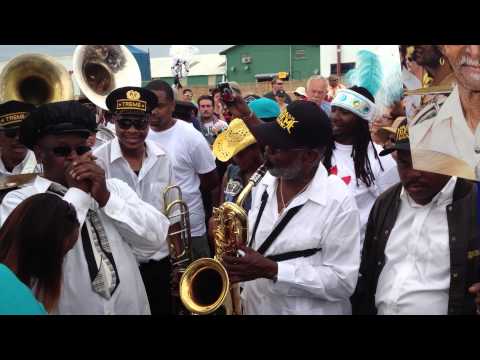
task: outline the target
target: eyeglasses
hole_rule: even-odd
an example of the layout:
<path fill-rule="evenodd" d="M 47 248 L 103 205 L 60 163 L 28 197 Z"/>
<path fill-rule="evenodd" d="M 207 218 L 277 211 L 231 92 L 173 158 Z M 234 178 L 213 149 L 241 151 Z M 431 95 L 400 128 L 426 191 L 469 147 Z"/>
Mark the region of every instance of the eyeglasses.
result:
<path fill-rule="evenodd" d="M 149 122 L 148 119 L 143 118 L 141 119 L 132 119 L 120 118 L 116 118 L 116 122 L 121 129 L 124 130 L 130 129 L 132 126 L 137 130 L 145 130 L 148 126 Z"/>
<path fill-rule="evenodd" d="M 2 130 L 5 136 L 9 138 L 14 138 L 18 135 L 19 131 L 19 127 L 14 127 L 12 128 L 6 128 Z"/>
<path fill-rule="evenodd" d="M 52 151 L 55 156 L 60 157 L 67 157 L 71 154 L 74 149 L 76 153 L 76 154 L 80 156 L 87 153 L 91 151 L 91 147 L 83 145 L 78 146 L 74 148 L 73 148 L 68 145 L 63 145 L 65 146 L 59 146 L 51 148 L 46 148 Z"/>

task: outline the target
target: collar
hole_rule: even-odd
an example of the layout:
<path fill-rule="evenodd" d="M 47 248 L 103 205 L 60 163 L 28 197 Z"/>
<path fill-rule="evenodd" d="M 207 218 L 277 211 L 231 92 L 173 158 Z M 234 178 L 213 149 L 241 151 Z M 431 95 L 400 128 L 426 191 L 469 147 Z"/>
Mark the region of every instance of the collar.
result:
<path fill-rule="evenodd" d="M 322 163 L 320 163 L 316 172 L 305 192 L 302 193 L 299 197 L 306 200 L 301 203 L 310 200 L 319 204 L 325 206 L 327 202 L 326 195 L 327 183 L 328 175 L 327 171 Z M 274 177 L 268 171 L 261 183 L 267 191 L 269 198 L 272 198 L 272 193 L 276 190 L 276 186 L 278 182 L 278 178 Z"/>
<path fill-rule="evenodd" d="M 448 117 L 452 117 L 460 122 L 461 121 L 466 123 L 466 120 L 464 116 L 463 111 L 460 100 L 459 94 L 458 85 L 455 85 L 451 93 L 447 98 L 444 103 L 441 107 L 436 117 L 440 119 L 446 118 Z"/>
<path fill-rule="evenodd" d="M 408 201 L 413 208 L 420 208 L 426 206 L 437 206 L 445 204 L 449 204 L 453 202 L 453 195 L 457 181 L 457 177 L 453 176 L 450 179 L 440 191 L 437 195 L 435 195 L 431 202 L 425 205 L 421 205 L 416 203 L 409 195 L 403 186 L 401 190 L 400 197 L 403 201 L 404 200 Z"/>
<path fill-rule="evenodd" d="M 147 157 L 152 154 L 154 157 L 165 156 L 165 151 L 154 142 L 150 140 L 146 139 L 145 141 L 146 149 L 146 153 Z M 111 164 L 118 159 L 123 157 L 121 149 L 118 138 L 114 138 L 111 142 L 110 153 L 110 158 Z"/>
<path fill-rule="evenodd" d="M 20 170 L 20 173 L 22 173 L 24 168 L 27 163 L 27 162 L 31 161 L 31 160 L 33 156 L 36 160 L 34 153 L 32 152 L 34 151 L 28 150 L 26 155 L 22 161 L 19 164 L 15 166 L 11 173 L 17 168 L 21 169 Z M 0 173 L 9 173 L 5 167 L 5 165 L 1 157 L 1 149 L 0 152 Z"/>
<path fill-rule="evenodd" d="M 33 184 L 33 186 L 37 189 L 39 193 L 43 193 L 46 192 L 49 187 L 52 183 L 53 182 L 41 176 L 37 176 L 34 181 Z"/>

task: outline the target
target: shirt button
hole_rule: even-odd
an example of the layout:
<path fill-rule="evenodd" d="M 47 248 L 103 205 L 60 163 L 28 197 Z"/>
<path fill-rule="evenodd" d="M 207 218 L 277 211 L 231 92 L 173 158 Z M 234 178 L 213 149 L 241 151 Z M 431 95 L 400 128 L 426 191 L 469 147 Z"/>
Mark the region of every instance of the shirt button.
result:
<path fill-rule="evenodd" d="M 448 208 L 447 209 L 448 211 L 452 211 L 452 206 L 450 205 L 446 207 Z"/>
<path fill-rule="evenodd" d="M 389 231 L 390 230 L 385 230 L 385 235 L 388 235 Z"/>
<path fill-rule="evenodd" d="M 377 265 L 380 266 L 382 265 L 382 262 L 380 261 L 378 261 Z"/>
<path fill-rule="evenodd" d="M 458 277 L 458 273 L 453 273 L 452 277 L 453 275 L 453 278 L 457 278 Z"/>
<path fill-rule="evenodd" d="M 454 236 L 452 236 L 451 239 L 452 242 L 455 242 L 456 241 L 456 237 Z"/>

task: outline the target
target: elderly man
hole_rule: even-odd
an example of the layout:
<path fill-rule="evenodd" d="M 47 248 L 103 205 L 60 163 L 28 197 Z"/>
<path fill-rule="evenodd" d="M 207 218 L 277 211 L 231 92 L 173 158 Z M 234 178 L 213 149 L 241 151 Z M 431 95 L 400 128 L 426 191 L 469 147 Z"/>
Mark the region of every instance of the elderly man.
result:
<path fill-rule="evenodd" d="M 480 180 L 480 131 L 478 125 L 480 121 L 480 45 L 443 45 L 439 48 L 452 66 L 457 84 L 443 105 L 433 118 L 429 109 L 422 110 L 412 121 L 410 138 L 412 146 L 413 165 L 416 169 L 476 180 Z"/>
<path fill-rule="evenodd" d="M 307 99 L 315 103 L 324 111 L 330 116 L 331 110 L 331 106 L 326 100 L 328 89 L 328 83 L 327 79 L 321 76 L 316 75 L 311 77 L 307 80 L 306 87 Z"/>
<path fill-rule="evenodd" d="M 357 279 L 360 256 L 360 231 L 359 214 L 354 201 L 342 180 L 334 176 L 329 176 L 321 161 L 327 145 L 331 142 L 332 132 L 329 118 L 318 106 L 308 101 L 296 101 L 291 103 L 275 122 L 261 123 L 251 114 L 242 118 L 252 117 L 258 125 L 252 127 L 252 132 L 260 144 L 266 146 L 266 158 L 269 171 L 257 186 L 249 216 L 249 247 L 242 246 L 245 256 L 224 258 L 232 283 L 244 281 L 242 296 L 245 314 L 347 314 L 351 312 L 349 297 L 353 292 Z M 246 107 L 238 102 L 235 109 L 242 113 Z"/>
<path fill-rule="evenodd" d="M 327 101 L 332 101 L 335 97 L 338 90 L 346 88 L 345 87 L 345 86 L 339 82 L 339 79 L 337 75 L 331 74 L 328 78 L 329 85 L 328 88 L 327 97 Z"/>

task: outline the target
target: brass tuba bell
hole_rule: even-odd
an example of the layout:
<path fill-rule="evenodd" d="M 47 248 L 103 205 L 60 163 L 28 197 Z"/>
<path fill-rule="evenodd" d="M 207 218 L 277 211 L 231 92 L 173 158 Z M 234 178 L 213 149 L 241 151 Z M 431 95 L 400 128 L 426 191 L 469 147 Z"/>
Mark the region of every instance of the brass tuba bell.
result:
<path fill-rule="evenodd" d="M 43 54 L 24 54 L 11 59 L 3 69 L 0 75 L 0 101 L 3 102 L 11 100 L 23 101 L 37 106 L 47 103 L 74 99 L 73 83 L 69 73 L 64 66 L 51 57 Z"/>
<path fill-rule="evenodd" d="M 73 59 L 73 73 L 80 89 L 85 96 L 93 103 L 104 110 L 108 110 L 105 101 L 110 92 L 120 87 L 131 86 L 139 87 L 142 85 L 140 68 L 136 60 L 126 46 L 120 45 L 80 45 L 75 48 Z"/>

